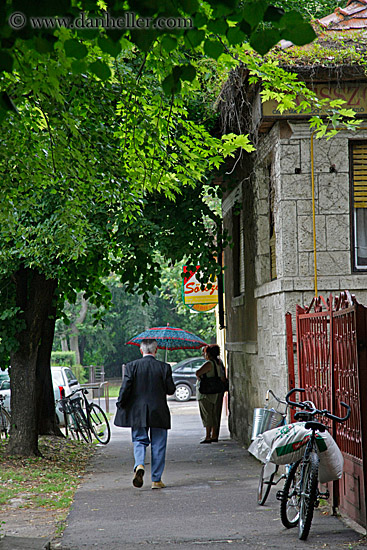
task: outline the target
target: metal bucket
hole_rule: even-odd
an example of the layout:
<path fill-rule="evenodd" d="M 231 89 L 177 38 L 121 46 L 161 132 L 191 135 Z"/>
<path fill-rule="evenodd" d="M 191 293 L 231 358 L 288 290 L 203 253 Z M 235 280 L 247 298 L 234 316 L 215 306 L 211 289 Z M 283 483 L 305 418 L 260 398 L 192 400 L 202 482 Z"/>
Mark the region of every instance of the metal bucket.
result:
<path fill-rule="evenodd" d="M 280 425 L 283 421 L 283 415 L 279 412 L 278 412 L 273 409 L 264 409 L 263 420 L 261 427 L 261 431 L 258 433 L 261 433 L 271 429 L 275 428 Z"/>
<path fill-rule="evenodd" d="M 253 420 L 252 431 L 251 440 L 254 440 L 263 430 L 262 428 L 264 420 L 264 414 L 269 411 L 266 410 L 268 409 L 262 408 L 255 408 L 254 411 L 253 416 Z"/>

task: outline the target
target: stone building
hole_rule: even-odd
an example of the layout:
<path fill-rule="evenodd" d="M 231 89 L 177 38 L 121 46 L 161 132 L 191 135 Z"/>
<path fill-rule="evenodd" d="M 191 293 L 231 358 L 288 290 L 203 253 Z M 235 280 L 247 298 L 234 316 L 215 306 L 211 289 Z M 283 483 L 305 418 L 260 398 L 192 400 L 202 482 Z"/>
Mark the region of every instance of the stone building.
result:
<path fill-rule="evenodd" d="M 355 294 L 359 302 L 367 305 L 367 78 L 363 64 L 358 62 L 366 46 L 365 30 L 367 13 L 367 0 L 358 0 L 320 21 L 321 33 L 317 41 L 318 55 L 324 62 L 315 64 L 308 48 L 306 60 L 301 57 L 306 48 L 287 48 L 287 63 L 294 52 L 295 60 L 291 70 L 321 97 L 345 99 L 347 108 L 353 108 L 362 122 L 356 131 L 341 130 L 333 139 L 316 139 L 308 123 L 310 114 L 286 111 L 281 115 L 272 102 L 260 103 L 260 88 L 249 83 L 246 68 L 241 68 L 232 76 L 231 97 L 223 93 L 222 104 L 228 115 L 229 103 L 241 111 L 240 124 L 228 125 L 223 130 L 250 133 L 256 144 L 256 152 L 239 157 L 226 171 L 224 177 L 227 188 L 222 204 L 224 225 L 232 236 L 234 246 L 225 250 L 226 346 L 231 388 L 229 425 L 233 437 L 247 443 L 251 433 L 253 409 L 263 405 L 266 390 L 271 387 L 277 395 L 284 396 L 288 388 L 285 318 L 286 311 L 294 314 L 296 304 L 309 304 L 317 291 L 321 295 L 337 294 L 346 289 Z M 345 59 L 341 59 L 342 48 L 345 52 Z"/>

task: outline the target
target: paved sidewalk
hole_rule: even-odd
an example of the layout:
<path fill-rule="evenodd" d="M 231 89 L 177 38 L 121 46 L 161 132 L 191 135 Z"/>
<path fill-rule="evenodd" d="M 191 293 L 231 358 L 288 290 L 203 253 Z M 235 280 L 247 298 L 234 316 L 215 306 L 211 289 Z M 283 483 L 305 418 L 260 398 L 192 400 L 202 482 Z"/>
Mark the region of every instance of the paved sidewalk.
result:
<path fill-rule="evenodd" d="M 190 550 L 205 547 L 216 549 L 238 548 L 256 550 L 265 549 L 276 550 L 286 548 L 296 550 L 329 548 L 333 550 L 338 549 L 367 548 L 365 539 L 338 519 L 316 512 L 307 542 L 298 541 L 296 530 L 287 530 L 282 526 L 279 516 L 279 504 L 275 498 L 275 487 L 270 495 L 267 507 L 260 507 L 255 503 L 260 465 L 244 448 L 230 440 L 224 416 L 219 442 L 206 445 L 198 444 L 204 433 L 199 416 L 197 402 L 193 401 L 183 404 L 169 401 L 172 412 L 172 429 L 169 433 L 166 467 L 163 478 L 167 486 L 164 490 L 151 490 L 149 463 L 147 467 L 143 488 L 137 489 L 132 486 L 132 448 L 129 429 L 114 428 L 111 442 L 105 447 L 100 447 L 84 483 L 77 491 L 73 508 L 69 516 L 63 538 L 51 547 L 66 550 L 136 550 L 152 547 L 162 550 Z"/>

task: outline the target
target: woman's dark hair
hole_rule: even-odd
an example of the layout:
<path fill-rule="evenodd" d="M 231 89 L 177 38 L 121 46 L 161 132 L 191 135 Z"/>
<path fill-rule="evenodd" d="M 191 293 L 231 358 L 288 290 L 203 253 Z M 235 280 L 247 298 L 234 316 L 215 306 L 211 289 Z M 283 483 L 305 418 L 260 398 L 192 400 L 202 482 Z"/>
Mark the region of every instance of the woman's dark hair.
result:
<path fill-rule="evenodd" d="M 214 344 L 206 346 L 205 351 L 210 359 L 215 360 L 219 357 L 220 353 L 220 349 L 218 345 L 217 344 Z"/>

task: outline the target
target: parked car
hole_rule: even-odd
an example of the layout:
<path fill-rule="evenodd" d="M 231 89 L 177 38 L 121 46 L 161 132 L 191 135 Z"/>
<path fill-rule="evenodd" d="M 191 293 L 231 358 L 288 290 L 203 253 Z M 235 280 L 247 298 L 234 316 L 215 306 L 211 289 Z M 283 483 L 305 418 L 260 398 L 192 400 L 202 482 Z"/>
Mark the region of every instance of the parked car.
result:
<path fill-rule="evenodd" d="M 71 369 L 69 367 L 61 366 L 52 366 L 51 371 L 53 387 L 55 402 L 60 399 L 62 389 L 64 390 L 66 396 L 76 389 L 80 387 L 79 383 Z M 10 413 L 10 377 L 7 369 L 4 371 L 0 371 L 0 394 L 5 396 L 4 406 Z M 62 413 L 59 409 L 59 407 L 56 403 L 56 412 L 59 424 L 64 425 L 64 418 Z"/>
<path fill-rule="evenodd" d="M 54 394 L 56 406 L 56 412 L 58 420 L 60 425 L 64 425 L 64 416 L 56 402 L 56 401 L 60 399 L 63 391 L 66 397 L 67 396 L 76 389 L 80 388 L 80 385 L 73 372 L 69 367 L 61 366 L 51 366 L 51 371 Z"/>
<path fill-rule="evenodd" d="M 195 372 L 204 364 L 205 360 L 203 357 L 193 357 L 181 361 L 172 367 L 172 374 L 174 382 L 176 385 L 176 389 L 174 397 L 177 401 L 184 402 L 189 400 L 193 397 L 196 397 L 196 377 Z"/>
<path fill-rule="evenodd" d="M 8 371 L 8 369 L 3 370 L 5 371 L 0 370 L 0 394 L 4 396 L 5 397 L 4 406 L 10 413 L 10 379 Z"/>

